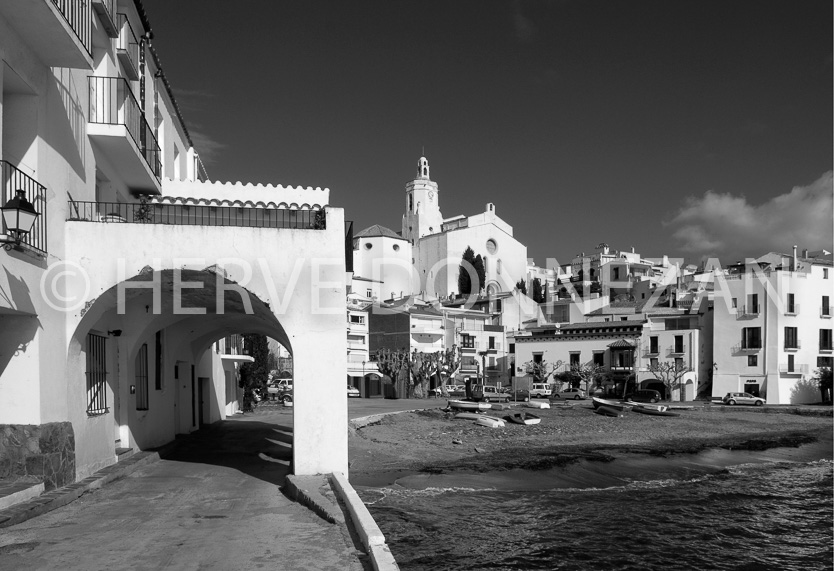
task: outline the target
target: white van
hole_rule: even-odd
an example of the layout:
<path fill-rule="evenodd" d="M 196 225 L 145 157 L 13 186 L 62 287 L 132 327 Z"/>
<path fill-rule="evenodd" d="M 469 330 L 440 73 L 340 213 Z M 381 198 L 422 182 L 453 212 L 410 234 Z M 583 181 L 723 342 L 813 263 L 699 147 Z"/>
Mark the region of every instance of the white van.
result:
<path fill-rule="evenodd" d="M 548 398 L 552 394 L 551 385 L 544 383 L 533 383 L 530 390 L 530 398 Z"/>

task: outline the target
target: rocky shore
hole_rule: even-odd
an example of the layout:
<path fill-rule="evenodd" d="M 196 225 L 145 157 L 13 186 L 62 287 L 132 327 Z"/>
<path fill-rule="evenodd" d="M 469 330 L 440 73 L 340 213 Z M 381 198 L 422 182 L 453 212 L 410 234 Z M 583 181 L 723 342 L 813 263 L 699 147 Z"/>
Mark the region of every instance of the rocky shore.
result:
<path fill-rule="evenodd" d="M 659 417 L 631 413 L 622 418 L 605 417 L 594 413 L 589 400 L 533 411 L 542 418 L 541 424 L 529 426 L 507 423 L 505 428 L 490 428 L 454 418 L 454 413 L 437 409 L 388 415 L 375 422 L 350 430 L 349 443 L 351 477 L 369 481 L 396 472 L 440 473 L 458 471 L 481 472 L 522 468 L 531 470 L 546 469 L 583 459 L 608 461 L 625 454 L 671 455 L 697 452 L 709 448 L 758 450 L 832 440 L 832 409 L 828 407 L 801 409 L 783 409 L 713 406 L 680 411 L 678 417 Z M 494 410 L 487 413 L 499 417 L 507 414 L 507 410 Z"/>

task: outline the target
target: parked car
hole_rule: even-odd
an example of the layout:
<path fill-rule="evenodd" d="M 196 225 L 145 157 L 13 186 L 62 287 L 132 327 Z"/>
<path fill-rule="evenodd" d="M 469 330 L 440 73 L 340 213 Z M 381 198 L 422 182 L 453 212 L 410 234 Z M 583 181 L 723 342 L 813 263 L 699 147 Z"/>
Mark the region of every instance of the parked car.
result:
<path fill-rule="evenodd" d="M 530 392 L 530 398 L 549 398 L 552 393 L 551 385 L 544 383 L 533 383 L 529 392 Z"/>
<path fill-rule="evenodd" d="M 271 387 L 275 386 L 275 391 L 271 390 L 268 392 L 274 392 L 278 393 L 293 388 L 293 379 L 279 379 L 271 382 L 268 386 Z"/>
<path fill-rule="evenodd" d="M 293 402 L 293 389 L 289 388 L 281 392 L 277 397 L 281 402 L 285 404 Z"/>
<path fill-rule="evenodd" d="M 448 396 L 463 396 L 465 393 L 465 387 L 461 385 L 457 385 L 447 384 L 446 389 Z M 441 387 L 437 387 L 429 390 L 429 396 L 441 397 L 442 395 Z"/>
<path fill-rule="evenodd" d="M 356 398 L 361 397 L 360 392 L 357 388 L 350 385 L 347 385 L 347 395 L 350 399 L 352 397 Z"/>
<path fill-rule="evenodd" d="M 637 390 L 625 397 L 629 400 L 637 402 L 645 402 L 654 403 L 658 402 L 663 398 L 659 391 L 650 389 L 640 389 L 642 390 Z"/>
<path fill-rule="evenodd" d="M 509 400 L 524 402 L 528 402 L 530 398 L 530 392 L 526 389 L 516 389 L 514 393 L 511 387 L 505 389 L 505 391 L 509 398 Z"/>
<path fill-rule="evenodd" d="M 552 393 L 551 398 L 573 399 L 577 400 L 586 398 L 586 394 L 584 390 L 577 388 L 567 388 L 561 391 Z"/>
<path fill-rule="evenodd" d="M 505 402 L 509 400 L 509 395 L 500 391 L 498 387 L 487 385 L 477 384 L 472 386 L 472 399 L 476 401 L 493 402 L 491 401 L 499 402 L 503 401 Z"/>
<path fill-rule="evenodd" d="M 757 406 L 761 406 L 766 404 L 766 400 L 762 398 L 749 393 L 739 392 L 732 392 L 725 395 L 722 400 L 723 403 L 728 405 L 745 404 L 751 404 Z"/>

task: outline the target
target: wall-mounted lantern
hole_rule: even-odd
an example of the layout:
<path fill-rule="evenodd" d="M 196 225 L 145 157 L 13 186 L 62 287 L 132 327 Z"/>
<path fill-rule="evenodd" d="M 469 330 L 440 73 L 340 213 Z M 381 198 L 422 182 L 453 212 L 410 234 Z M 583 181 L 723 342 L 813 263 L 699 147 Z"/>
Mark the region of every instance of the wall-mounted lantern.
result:
<path fill-rule="evenodd" d="M 31 231 L 35 221 L 40 214 L 36 211 L 33 205 L 26 198 L 24 190 L 16 190 L 16 196 L 5 205 L 1 207 L 3 219 L 5 225 L 12 238 L 3 240 L 5 249 L 10 250 L 15 246 L 20 244 L 23 237 Z"/>

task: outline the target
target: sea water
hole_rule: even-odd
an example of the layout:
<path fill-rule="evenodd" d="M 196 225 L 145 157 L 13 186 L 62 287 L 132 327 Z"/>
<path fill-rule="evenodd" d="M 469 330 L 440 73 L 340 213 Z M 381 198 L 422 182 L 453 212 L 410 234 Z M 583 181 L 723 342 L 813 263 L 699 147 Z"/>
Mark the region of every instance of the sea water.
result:
<path fill-rule="evenodd" d="M 718 450 L 664 458 L 628 455 L 606 463 L 581 461 L 566 467 L 534 472 L 518 470 L 478 474 L 405 474 L 382 486 L 377 482 L 351 480 L 385 535 L 393 554 L 403 570 L 478 570 L 482 569 L 541 570 L 770 570 L 774 571 L 832 569 L 834 521 L 831 441 L 795 448 L 754 452 Z"/>

